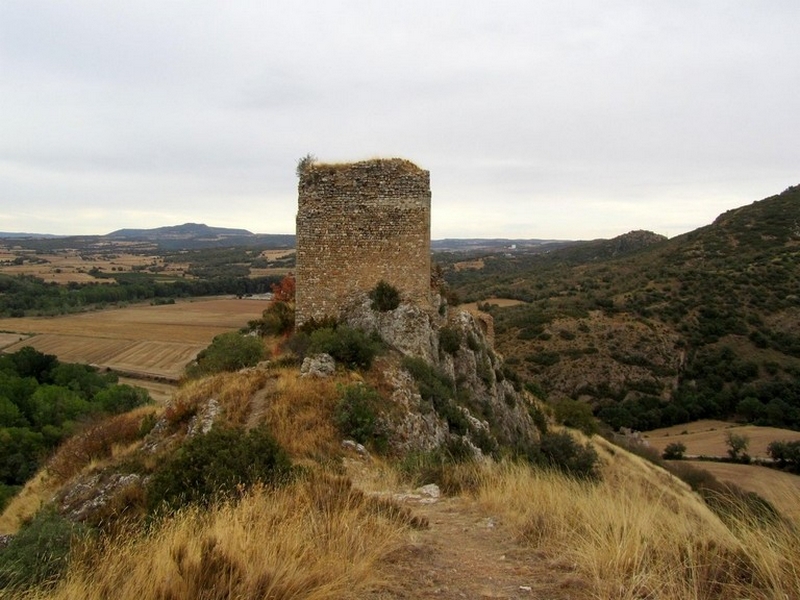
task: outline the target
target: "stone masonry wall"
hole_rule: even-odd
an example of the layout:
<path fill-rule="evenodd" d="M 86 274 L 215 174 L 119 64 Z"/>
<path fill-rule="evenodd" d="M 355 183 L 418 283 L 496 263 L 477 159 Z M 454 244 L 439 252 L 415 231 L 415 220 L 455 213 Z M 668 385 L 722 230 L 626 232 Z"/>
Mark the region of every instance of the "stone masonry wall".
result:
<path fill-rule="evenodd" d="M 298 188 L 296 291 L 296 316 L 298 325 L 312 318 L 337 317 L 347 305 L 373 288 L 382 279 L 399 289 L 403 299 L 426 307 L 430 306 L 430 204 L 431 198 L 429 172 L 418 168 L 411 162 L 399 159 L 383 159 L 345 164 L 311 164 L 301 172 Z"/>

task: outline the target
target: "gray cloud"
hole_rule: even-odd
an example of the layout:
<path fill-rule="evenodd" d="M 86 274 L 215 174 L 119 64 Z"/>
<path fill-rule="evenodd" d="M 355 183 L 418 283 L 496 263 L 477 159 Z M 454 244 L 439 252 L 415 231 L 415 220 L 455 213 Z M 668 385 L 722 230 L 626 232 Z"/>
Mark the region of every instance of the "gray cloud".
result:
<path fill-rule="evenodd" d="M 122 227 L 147 227 L 189 221 L 275 232 L 292 232 L 296 201 L 295 160 L 308 152 L 330 161 L 401 155 L 432 171 L 434 237 L 477 236 L 596 238 L 645 227 L 670 236 L 706 224 L 721 212 L 797 184 L 800 77 L 800 40 L 794 30 L 800 7 L 792 1 L 612 2 L 417 2 L 396 3 L 358 2 L 136 2 L 5 0 L 0 7 L 0 229 L 92 234 Z"/>

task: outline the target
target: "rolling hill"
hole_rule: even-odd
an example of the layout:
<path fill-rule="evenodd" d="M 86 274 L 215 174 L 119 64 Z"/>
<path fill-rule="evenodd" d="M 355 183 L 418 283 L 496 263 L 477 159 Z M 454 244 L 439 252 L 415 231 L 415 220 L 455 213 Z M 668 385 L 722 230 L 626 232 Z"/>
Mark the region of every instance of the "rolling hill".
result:
<path fill-rule="evenodd" d="M 589 402 L 597 415 L 614 427 L 626 426 L 644 430 L 702 418 L 736 418 L 764 425 L 800 428 L 800 185 L 780 194 L 722 214 L 712 224 L 670 240 L 642 231 L 619 238 L 580 243 L 544 254 L 489 254 L 480 258 L 481 268 L 458 268 L 458 257 L 436 256 L 446 270 L 446 279 L 463 300 L 482 302 L 491 296 L 524 300 L 522 305 L 504 308 L 486 307 L 495 319 L 498 348 L 519 372 L 533 381 L 532 389 L 553 401 L 569 398 Z"/>

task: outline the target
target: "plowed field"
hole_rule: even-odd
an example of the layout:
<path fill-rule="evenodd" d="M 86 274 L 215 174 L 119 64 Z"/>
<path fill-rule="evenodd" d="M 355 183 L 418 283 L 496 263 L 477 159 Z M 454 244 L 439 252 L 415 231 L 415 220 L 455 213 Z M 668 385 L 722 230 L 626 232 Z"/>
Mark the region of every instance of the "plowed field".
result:
<path fill-rule="evenodd" d="M 259 317 L 268 304 L 265 300 L 217 298 L 180 302 L 173 305 L 154 306 L 144 305 L 51 318 L 0 319 L 0 331 L 13 332 L 2 336 L 10 341 L 20 338 L 18 334 L 34 334 L 28 338 L 4 347 L 4 352 L 13 352 L 29 344 L 41 352 L 55 355 L 64 362 L 77 362 L 91 364 L 140 377 L 153 377 L 175 380 L 179 378 L 185 365 L 218 334 L 237 329 Z"/>

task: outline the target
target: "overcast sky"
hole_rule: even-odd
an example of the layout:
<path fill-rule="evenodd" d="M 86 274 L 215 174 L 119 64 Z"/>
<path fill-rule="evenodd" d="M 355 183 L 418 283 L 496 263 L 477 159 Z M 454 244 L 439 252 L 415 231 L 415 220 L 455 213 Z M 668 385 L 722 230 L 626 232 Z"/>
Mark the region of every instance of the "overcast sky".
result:
<path fill-rule="evenodd" d="M 267 233 L 293 233 L 297 201 L 296 161 L 309 152 L 326 162 L 402 156 L 431 171 L 433 236 L 592 239 L 645 228 L 671 237 L 709 223 L 721 212 L 775 194 L 800 181 L 800 5 L 797 0 L 464 1 L 346 1 L 0 0 L 0 230 L 64 234 L 100 234 L 124 227 L 145 228 L 195 222 Z"/>

